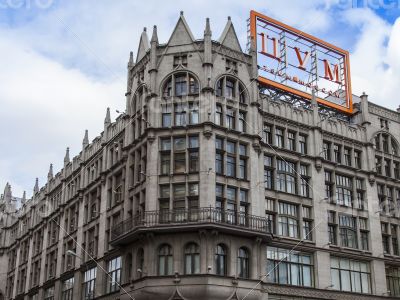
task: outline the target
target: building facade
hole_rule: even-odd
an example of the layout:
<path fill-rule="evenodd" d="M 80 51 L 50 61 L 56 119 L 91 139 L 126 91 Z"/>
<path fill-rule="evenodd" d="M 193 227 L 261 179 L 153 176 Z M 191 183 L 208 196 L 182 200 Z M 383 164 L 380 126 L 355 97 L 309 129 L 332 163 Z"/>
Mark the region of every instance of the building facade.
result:
<path fill-rule="evenodd" d="M 202 39 L 195 39 L 182 13 L 169 40 L 166 44 L 159 43 L 155 26 L 149 41 L 146 29 L 142 33 L 135 61 L 131 52 L 127 74 L 126 109 L 113 123 L 107 110 L 103 133 L 90 142 L 86 131 L 81 152 L 71 159 L 67 148 L 62 170 L 54 175 L 51 165 L 47 183 L 40 189 L 37 181 L 32 199 L 19 199 L 23 206 L 16 210 L 9 184 L 0 200 L 0 299 L 64 299 L 214 299 L 291 299 L 389 299 L 400 297 L 399 209 L 400 193 L 400 112 L 390 110 L 369 102 L 367 95 L 353 96 L 355 114 L 344 116 L 298 97 L 262 86 L 257 81 L 257 64 L 254 46 L 250 42 L 249 51 L 243 51 L 230 18 L 219 40 L 213 40 L 208 18 Z"/>

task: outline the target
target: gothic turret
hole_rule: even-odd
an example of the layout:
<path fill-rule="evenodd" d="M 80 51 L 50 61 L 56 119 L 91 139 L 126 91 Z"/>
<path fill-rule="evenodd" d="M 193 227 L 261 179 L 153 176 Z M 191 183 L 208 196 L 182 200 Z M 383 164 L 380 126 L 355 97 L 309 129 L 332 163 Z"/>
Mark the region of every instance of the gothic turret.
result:
<path fill-rule="evenodd" d="M 89 145 L 88 130 L 85 130 L 85 132 L 82 144 L 83 150 Z"/>

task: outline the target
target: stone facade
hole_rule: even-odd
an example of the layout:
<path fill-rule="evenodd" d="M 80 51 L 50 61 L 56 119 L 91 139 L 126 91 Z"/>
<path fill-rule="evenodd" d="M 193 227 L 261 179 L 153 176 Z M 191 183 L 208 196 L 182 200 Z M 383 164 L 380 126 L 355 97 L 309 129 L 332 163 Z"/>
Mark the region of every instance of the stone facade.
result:
<path fill-rule="evenodd" d="M 37 181 L 32 199 L 14 199 L 8 183 L 0 202 L 0 299 L 225 299 L 387 299 L 400 296 L 399 213 L 397 203 L 400 199 L 400 157 L 399 150 L 400 114 L 369 102 L 366 95 L 354 96 L 356 112 L 351 117 L 320 110 L 315 100 L 299 106 L 277 97 L 279 92 L 258 87 L 256 55 L 252 45 L 247 53 L 242 50 L 230 17 L 219 40 L 213 41 L 208 18 L 202 40 L 195 39 L 182 13 L 168 42 L 160 45 L 155 26 L 149 42 L 146 29 L 142 33 L 135 61 L 131 52 L 127 73 L 126 110 L 112 123 L 108 109 L 104 123 L 104 131 L 90 143 L 86 130 L 81 152 L 71 159 L 67 148 L 62 171 L 55 174 L 51 165 L 47 183 L 40 189 Z M 13 199 L 23 205 L 16 210 Z"/>

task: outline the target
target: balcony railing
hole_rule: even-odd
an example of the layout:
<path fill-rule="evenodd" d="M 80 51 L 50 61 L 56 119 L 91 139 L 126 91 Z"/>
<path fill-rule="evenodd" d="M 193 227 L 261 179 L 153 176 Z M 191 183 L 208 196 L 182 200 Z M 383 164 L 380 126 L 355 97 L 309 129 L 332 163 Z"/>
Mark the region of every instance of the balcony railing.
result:
<path fill-rule="evenodd" d="M 149 211 L 139 214 L 120 223 L 112 228 L 111 239 L 113 241 L 138 229 L 156 227 L 165 227 L 179 225 L 212 224 L 218 224 L 239 229 L 244 229 L 265 234 L 270 234 L 272 233 L 270 221 L 263 217 L 239 213 L 234 211 L 222 210 L 214 208 L 198 208 L 200 209 L 180 210 L 171 210 Z"/>

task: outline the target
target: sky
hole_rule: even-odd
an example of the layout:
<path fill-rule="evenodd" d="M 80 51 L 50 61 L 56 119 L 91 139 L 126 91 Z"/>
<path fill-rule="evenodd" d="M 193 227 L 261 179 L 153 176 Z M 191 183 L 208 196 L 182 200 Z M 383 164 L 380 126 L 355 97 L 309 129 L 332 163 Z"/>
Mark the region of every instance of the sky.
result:
<path fill-rule="evenodd" d="M 244 50 L 247 36 L 247 20 L 251 9 L 255 10 L 350 51 L 353 94 L 359 95 L 366 91 L 370 101 L 395 110 L 400 104 L 397 91 L 400 81 L 400 0 L 262 0 L 219 0 L 170 0 L 166 1 L 152 0 L 143 1 L 133 0 L 103 1 L 98 0 L 0 0 L 0 194 L 8 181 L 11 185 L 14 196 L 21 196 L 25 189 L 30 197 L 37 176 L 41 187 L 45 184 L 50 163 L 54 164 L 55 173 L 62 169 L 66 146 L 70 148 L 71 157 L 80 153 L 85 129 L 89 129 L 89 139 L 92 140 L 102 132 L 106 108 L 110 107 L 113 120 L 117 117 L 116 110 L 125 111 L 126 69 L 130 51 L 136 52 L 141 32 L 146 26 L 150 36 L 153 25 L 157 25 L 160 44 L 167 42 L 182 10 L 195 38 L 203 38 L 205 19 L 209 16 L 214 40 L 218 39 L 230 15 Z"/>

